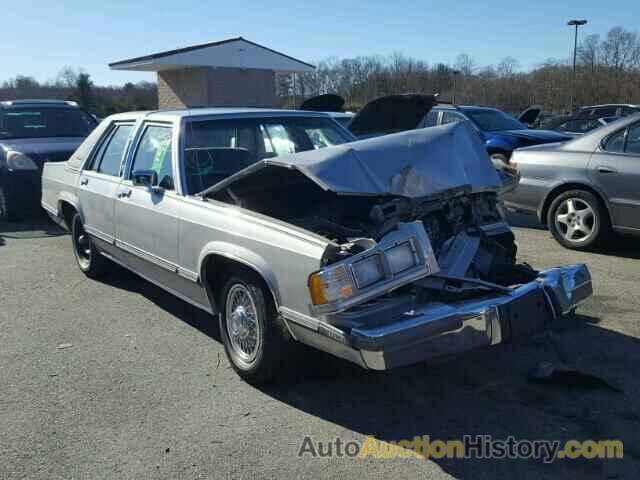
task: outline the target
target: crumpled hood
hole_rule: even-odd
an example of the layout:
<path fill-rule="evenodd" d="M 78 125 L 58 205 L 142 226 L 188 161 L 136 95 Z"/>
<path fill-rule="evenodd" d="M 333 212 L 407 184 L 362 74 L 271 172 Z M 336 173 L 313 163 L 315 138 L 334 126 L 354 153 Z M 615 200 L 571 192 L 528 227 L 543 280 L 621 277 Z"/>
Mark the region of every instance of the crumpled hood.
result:
<path fill-rule="evenodd" d="M 443 126 L 404 132 L 286 156 L 262 160 L 220 182 L 200 194 L 205 195 L 224 190 L 240 180 L 252 176 L 259 182 L 261 173 L 274 168 L 296 169 L 313 181 L 322 188 L 340 194 L 379 196 L 377 195 L 398 195 L 414 198 L 432 195 L 456 188 L 467 186 L 474 192 L 501 189 L 502 183 L 488 156 L 485 146 L 478 134 L 466 121 Z"/>
<path fill-rule="evenodd" d="M 10 150 L 16 151 L 25 154 L 34 160 L 39 166 L 48 161 L 55 162 L 68 160 L 84 139 L 77 137 L 62 137 L 60 138 L 37 138 L 0 140 L 0 148 L 6 152 Z"/>

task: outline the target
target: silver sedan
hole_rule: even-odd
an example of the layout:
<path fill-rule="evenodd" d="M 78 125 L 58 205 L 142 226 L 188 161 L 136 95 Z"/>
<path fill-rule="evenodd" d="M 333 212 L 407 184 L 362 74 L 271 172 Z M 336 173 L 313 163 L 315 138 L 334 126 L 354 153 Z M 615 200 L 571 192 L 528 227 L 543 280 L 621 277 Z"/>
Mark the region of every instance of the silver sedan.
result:
<path fill-rule="evenodd" d="M 541 224 L 546 224 L 557 241 L 565 247 L 573 249 L 591 249 L 613 232 L 640 235 L 640 229 L 640 119 L 640 115 L 633 115 L 604 126 L 564 144 L 550 144 L 518 149 L 511 158 L 511 164 L 519 170 L 521 178 L 518 188 L 504 196 L 508 210 L 536 214 Z"/>

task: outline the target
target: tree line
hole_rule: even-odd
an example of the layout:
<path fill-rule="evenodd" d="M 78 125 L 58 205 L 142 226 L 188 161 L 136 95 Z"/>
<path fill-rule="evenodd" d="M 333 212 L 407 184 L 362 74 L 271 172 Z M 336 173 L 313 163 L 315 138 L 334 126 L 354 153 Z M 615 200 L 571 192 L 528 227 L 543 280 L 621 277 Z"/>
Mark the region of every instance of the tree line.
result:
<path fill-rule="evenodd" d="M 95 86 L 88 73 L 65 66 L 58 74 L 54 80 L 41 83 L 31 77 L 18 75 L 14 78 L 4 81 L 0 86 L 0 100 L 33 99 L 56 99 L 76 101 L 86 110 L 100 117 L 104 117 L 114 113 L 127 111 L 157 109 L 157 87 L 155 83 L 149 82 L 127 83 L 122 86 Z"/>
<path fill-rule="evenodd" d="M 323 93 L 336 93 L 344 97 L 346 110 L 357 110 L 372 99 L 385 95 L 399 93 L 440 93 L 440 98 L 462 104 L 472 104 L 493 106 L 516 114 L 532 104 L 541 104 L 547 112 L 562 113 L 569 109 L 571 94 L 575 92 L 575 105 L 587 105 L 604 103 L 640 103 L 640 37 L 637 32 L 614 26 L 602 39 L 599 35 L 589 35 L 580 42 L 577 52 L 577 68 L 574 76 L 571 59 L 549 59 L 531 70 L 523 71 L 518 60 L 512 57 L 506 57 L 496 65 L 480 66 L 470 54 L 460 54 L 452 64 L 432 63 L 397 53 L 387 56 L 374 55 L 340 59 L 330 58 L 318 62 L 316 72 L 296 75 L 277 75 L 277 92 L 280 105 L 289 108 L 299 105 L 304 99 Z M 157 108 L 157 84 L 150 82 L 128 83 L 123 86 L 95 86 L 88 73 L 64 67 L 54 80 L 41 83 L 30 77 L 20 76 L 5 81 L 0 86 L 0 100 L 32 98 L 53 98 L 75 100 L 90 112 L 102 117 L 116 112 Z"/>
<path fill-rule="evenodd" d="M 615 26 L 602 38 L 598 35 L 589 35 L 579 44 L 574 82 L 572 59 L 549 59 L 530 71 L 521 71 L 518 59 L 506 57 L 496 65 L 479 66 L 471 55 L 461 53 L 453 64 L 433 64 L 398 53 L 387 56 L 366 56 L 344 59 L 332 58 L 319 62 L 314 73 L 296 75 L 295 81 L 291 76 L 280 76 L 278 81 L 281 105 L 289 106 L 308 97 L 324 93 L 337 93 L 345 99 L 347 109 L 356 110 L 372 99 L 393 93 L 439 93 L 441 98 L 460 104 L 473 104 L 491 106 L 516 113 L 533 104 L 541 104 L 547 112 L 564 113 L 569 109 L 571 94 L 575 91 L 575 105 L 588 105 L 604 103 L 640 103 L 640 38 L 638 33 Z"/>

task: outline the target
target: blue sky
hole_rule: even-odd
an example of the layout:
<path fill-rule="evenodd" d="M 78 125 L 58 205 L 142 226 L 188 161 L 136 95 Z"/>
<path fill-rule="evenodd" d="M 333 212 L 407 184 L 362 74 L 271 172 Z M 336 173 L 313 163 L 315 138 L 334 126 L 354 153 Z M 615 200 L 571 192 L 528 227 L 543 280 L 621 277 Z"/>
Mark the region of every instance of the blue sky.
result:
<path fill-rule="evenodd" d="M 565 25 L 569 18 L 586 18 L 590 23 L 581 29 L 581 35 L 596 33 L 603 35 L 615 25 L 635 30 L 640 18 L 640 0 L 619 0 L 607 2 L 600 0 L 528 1 L 506 0 L 454 0 L 434 2 L 423 0 L 321 1 L 283 0 L 154 0 L 57 0 L 22 1 L 11 2 L 11 7 L 2 9 L 2 40 L 0 44 L 0 82 L 18 74 L 34 76 L 39 80 L 52 80 L 64 65 L 81 68 L 90 73 L 95 83 L 103 85 L 155 79 L 153 74 L 109 71 L 108 62 L 203 42 L 241 36 L 304 60 L 312 62 L 332 56 L 342 57 L 399 52 L 431 62 L 453 63 L 460 52 L 472 55 L 480 66 L 496 63 L 506 56 L 516 57 L 524 68 L 530 68 L 548 58 L 565 58 L 569 56 L 573 37 L 571 29 Z"/>

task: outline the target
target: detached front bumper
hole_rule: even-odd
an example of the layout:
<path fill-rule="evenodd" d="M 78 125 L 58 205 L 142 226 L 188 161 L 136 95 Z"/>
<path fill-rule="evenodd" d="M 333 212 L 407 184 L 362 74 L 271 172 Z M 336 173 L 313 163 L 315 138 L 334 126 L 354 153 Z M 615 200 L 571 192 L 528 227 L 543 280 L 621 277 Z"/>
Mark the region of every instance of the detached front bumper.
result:
<path fill-rule="evenodd" d="M 551 269 L 540 273 L 536 279 L 513 289 L 506 293 L 479 300 L 470 300 L 453 304 L 443 303 L 417 306 L 414 310 L 404 313 L 398 321 L 368 328 L 353 328 L 350 337 L 350 347 L 360 354 L 357 362 L 370 369 L 383 370 L 414 363 L 436 357 L 457 354 L 483 347 L 525 338 L 545 328 L 554 321 L 568 314 L 592 294 L 591 276 L 586 266 L 581 264 Z"/>

